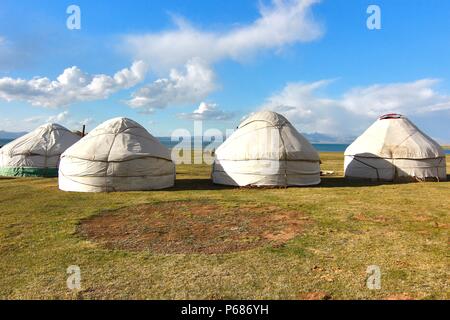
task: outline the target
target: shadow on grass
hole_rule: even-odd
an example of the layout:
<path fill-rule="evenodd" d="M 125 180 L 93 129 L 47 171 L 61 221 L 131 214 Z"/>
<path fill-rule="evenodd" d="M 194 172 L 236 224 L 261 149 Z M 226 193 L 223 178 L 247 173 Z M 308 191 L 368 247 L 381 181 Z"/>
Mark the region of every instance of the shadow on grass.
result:
<path fill-rule="evenodd" d="M 384 181 L 367 180 L 361 179 L 348 179 L 344 177 L 321 177 L 321 183 L 315 187 L 325 188 L 342 187 L 359 187 L 378 186 L 390 184 L 399 184 L 394 182 Z"/>
<path fill-rule="evenodd" d="M 409 181 L 401 182 L 378 181 L 349 179 L 342 177 L 322 177 L 321 184 L 314 186 L 299 187 L 291 186 L 288 188 L 326 188 L 349 187 L 366 187 L 388 185 L 395 185 L 415 183 L 421 183 L 419 182 L 407 182 Z M 245 188 L 256 188 L 254 187 L 240 187 L 214 184 L 211 179 L 181 179 L 176 181 L 175 186 L 171 188 L 162 190 L 165 191 L 178 191 L 201 190 L 221 190 Z M 447 175 L 447 181 L 441 181 L 440 183 L 450 182 L 450 175 Z M 262 189 L 273 189 L 273 187 L 259 187 Z"/>
<path fill-rule="evenodd" d="M 284 189 L 284 187 L 240 187 L 236 186 L 222 185 L 214 184 L 211 179 L 181 179 L 176 181 L 175 186 L 171 188 L 162 190 L 165 191 L 178 191 L 201 190 L 211 190 L 244 189 Z M 318 185 L 314 186 L 305 186 L 301 187 L 291 186 L 288 188 L 317 188 L 348 187 L 354 187 L 377 186 L 388 184 L 394 184 L 391 182 L 384 182 L 357 180 L 349 180 L 342 177 L 325 177 L 327 178 L 322 178 L 322 182 Z"/>
<path fill-rule="evenodd" d="M 367 187 L 371 186 L 392 185 L 399 185 L 410 184 L 423 183 L 416 181 L 381 181 L 372 180 L 356 179 L 348 179 L 344 177 L 322 177 L 321 182 L 317 187 L 323 187 L 327 188 L 338 187 Z M 441 182 L 434 181 L 432 182 L 439 183 L 446 183 L 450 182 L 450 175 L 447 175 L 447 181 L 439 181 Z"/>
<path fill-rule="evenodd" d="M 236 187 L 231 186 L 214 184 L 211 179 L 179 179 L 181 180 L 176 180 L 175 185 L 174 187 L 167 189 L 164 190 L 167 191 L 177 191 L 184 190 L 182 191 L 195 190 L 213 190 L 234 189 L 238 187 Z"/>

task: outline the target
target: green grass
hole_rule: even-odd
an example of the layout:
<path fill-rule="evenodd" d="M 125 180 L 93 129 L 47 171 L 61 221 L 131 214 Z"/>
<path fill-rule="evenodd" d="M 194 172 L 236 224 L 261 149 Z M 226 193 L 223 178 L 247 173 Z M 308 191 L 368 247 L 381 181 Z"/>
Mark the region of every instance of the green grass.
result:
<path fill-rule="evenodd" d="M 57 179 L 0 179 L 0 299 L 44 298 L 122 299 L 204 299 L 208 298 L 241 299 L 295 299 L 307 292 L 326 292 L 334 299 L 373 299 L 403 296 L 422 299 L 450 299 L 449 251 L 450 203 L 450 182 L 432 183 L 388 184 L 349 182 L 342 178 L 343 155 L 339 153 L 322 153 L 322 170 L 334 170 L 340 176 L 323 178 L 323 183 L 316 187 L 277 189 L 245 189 L 216 187 L 209 181 L 210 167 L 205 165 L 179 166 L 177 170 L 177 187 L 164 191 L 99 194 L 66 193 L 58 190 Z M 106 249 L 79 236 L 76 229 L 81 220 L 98 214 L 102 211 L 140 204 L 179 200 L 188 201 L 209 201 L 220 206 L 234 206 L 256 203 L 301 211 L 310 221 L 301 234 L 280 247 L 265 246 L 247 251 L 216 255 L 196 254 L 155 254 L 151 252 L 132 252 Z M 79 265 L 82 273 L 82 292 L 72 294 L 66 287 L 66 270 L 69 265 Z M 382 273 L 382 290 L 369 290 L 366 286 L 366 270 L 369 265 L 379 265 Z"/>

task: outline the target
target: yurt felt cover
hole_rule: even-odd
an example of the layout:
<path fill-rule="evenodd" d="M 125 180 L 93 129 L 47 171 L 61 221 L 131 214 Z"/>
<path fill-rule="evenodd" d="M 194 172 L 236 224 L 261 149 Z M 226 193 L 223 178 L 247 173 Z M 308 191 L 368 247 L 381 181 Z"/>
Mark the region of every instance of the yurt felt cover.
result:
<path fill-rule="evenodd" d="M 101 124 L 62 155 L 59 173 L 59 188 L 66 191 L 93 192 L 102 192 L 163 189 L 174 185 L 175 175 L 175 166 L 171 159 L 170 151 L 164 146 L 144 128 L 133 120 L 125 118 L 115 118 Z"/>
<path fill-rule="evenodd" d="M 215 183 L 242 186 L 268 186 L 311 185 L 320 183 L 320 161 L 318 153 L 314 148 L 291 124 L 286 118 L 279 114 L 268 111 L 262 111 L 251 116 L 240 124 L 238 128 L 215 152 L 215 160 L 213 165 L 212 178 Z"/>
<path fill-rule="evenodd" d="M 58 174 L 58 167 L 61 154 L 68 148 L 80 139 L 80 137 L 61 125 L 55 124 L 46 124 L 23 136 L 11 142 L 0 149 L 0 175 L 7 176 L 56 177 Z"/>
<path fill-rule="evenodd" d="M 352 178 L 367 178 L 377 180 L 425 180 L 431 178 L 442 180 L 446 180 L 446 163 L 444 151 L 438 143 L 424 133 L 403 115 L 390 114 L 381 117 L 373 124 L 345 150 L 345 176 Z"/>

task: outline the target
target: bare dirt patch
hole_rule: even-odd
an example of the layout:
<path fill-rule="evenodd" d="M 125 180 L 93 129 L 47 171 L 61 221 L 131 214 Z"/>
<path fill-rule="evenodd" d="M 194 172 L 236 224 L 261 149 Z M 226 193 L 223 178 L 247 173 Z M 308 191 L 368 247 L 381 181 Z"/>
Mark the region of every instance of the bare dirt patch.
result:
<path fill-rule="evenodd" d="M 85 238 L 100 243 L 108 248 L 122 249 L 136 251 L 149 250 L 156 253 L 204 253 L 209 254 L 226 253 L 247 250 L 266 245 L 280 246 L 300 234 L 307 220 L 299 211 L 289 210 L 275 206 L 245 205 L 230 207 L 200 202 L 187 202 L 177 201 L 128 207 L 113 211 L 108 211 L 86 220 L 82 221 L 78 228 L 78 232 Z"/>
<path fill-rule="evenodd" d="M 393 294 L 385 297 L 385 300 L 416 300 L 416 298 L 412 295 L 408 293 L 396 293 L 398 294 Z"/>

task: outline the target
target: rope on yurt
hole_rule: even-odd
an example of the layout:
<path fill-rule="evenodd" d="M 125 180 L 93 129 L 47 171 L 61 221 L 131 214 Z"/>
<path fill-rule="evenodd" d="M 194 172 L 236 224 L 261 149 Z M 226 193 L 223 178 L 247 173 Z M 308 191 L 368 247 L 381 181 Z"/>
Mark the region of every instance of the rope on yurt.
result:
<path fill-rule="evenodd" d="M 444 161 L 444 157 L 441 157 L 439 162 L 436 167 L 436 174 L 437 182 L 440 182 L 439 173 L 439 167 L 442 161 L 443 159 Z"/>
<path fill-rule="evenodd" d="M 108 188 L 108 175 L 109 167 L 111 162 L 110 161 L 106 161 L 107 164 L 105 172 L 105 182 L 104 187 L 105 185 L 105 190 L 109 189 Z M 116 133 L 109 149 L 108 153 L 107 154 L 109 159 L 110 153 L 111 151 L 117 136 L 121 133 L 123 132 L 121 131 Z"/>
<path fill-rule="evenodd" d="M 44 176 L 47 176 L 48 174 L 48 148 L 50 135 L 53 130 L 53 128 L 48 132 L 47 133 L 47 137 L 45 139 L 45 146 L 44 163 Z"/>
<path fill-rule="evenodd" d="M 394 169 L 393 181 L 397 181 L 399 180 L 397 166 L 395 164 L 395 159 L 393 158 L 389 159 L 392 161 L 392 165 Z"/>
<path fill-rule="evenodd" d="M 287 159 L 287 153 L 286 148 L 281 132 L 281 130 L 285 123 L 282 124 L 282 125 L 277 128 L 279 133 L 279 136 L 283 146 L 283 150 L 284 164 L 284 174 L 285 184 L 286 188 L 288 186 L 287 169 L 287 164 L 288 166 Z"/>

